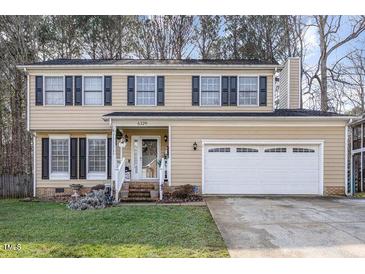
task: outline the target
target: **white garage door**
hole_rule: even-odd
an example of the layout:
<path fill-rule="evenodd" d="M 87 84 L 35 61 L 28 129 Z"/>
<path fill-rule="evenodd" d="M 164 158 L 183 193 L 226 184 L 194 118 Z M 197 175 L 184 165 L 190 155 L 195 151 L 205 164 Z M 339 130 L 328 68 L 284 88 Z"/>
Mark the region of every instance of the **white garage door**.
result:
<path fill-rule="evenodd" d="M 320 183 L 320 150 L 318 145 L 225 145 L 205 145 L 204 158 L 204 184 L 203 188 L 204 194 L 322 194 Z"/>

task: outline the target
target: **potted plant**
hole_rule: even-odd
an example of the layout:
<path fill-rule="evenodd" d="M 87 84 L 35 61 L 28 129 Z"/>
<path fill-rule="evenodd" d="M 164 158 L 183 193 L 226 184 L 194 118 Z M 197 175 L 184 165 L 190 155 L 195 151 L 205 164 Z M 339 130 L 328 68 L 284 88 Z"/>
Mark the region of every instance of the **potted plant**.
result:
<path fill-rule="evenodd" d="M 80 191 L 82 187 L 83 189 L 83 185 L 79 184 L 72 184 L 70 185 L 71 189 L 75 192 L 74 193 L 71 197 L 75 198 L 75 199 L 79 197 L 80 195 L 79 196 L 79 191 Z"/>

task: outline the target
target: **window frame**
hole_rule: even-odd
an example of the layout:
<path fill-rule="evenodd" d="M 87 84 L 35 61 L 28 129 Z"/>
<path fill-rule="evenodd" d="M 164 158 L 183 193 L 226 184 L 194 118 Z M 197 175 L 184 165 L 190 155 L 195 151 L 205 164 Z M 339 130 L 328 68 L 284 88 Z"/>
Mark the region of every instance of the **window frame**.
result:
<path fill-rule="evenodd" d="M 108 167 L 107 166 L 107 159 L 108 147 L 107 149 L 108 143 L 108 139 L 107 135 L 87 135 L 86 138 L 86 179 L 89 180 L 107 180 Z M 103 173 L 89 173 L 89 140 L 96 140 L 94 139 L 101 140 L 105 140 L 105 172 Z"/>
<path fill-rule="evenodd" d="M 285 153 L 289 153 L 287 147 L 278 146 L 276 147 L 272 147 L 264 148 L 263 152 L 266 153 L 274 153 L 272 154 L 280 153 L 278 154 Z"/>
<path fill-rule="evenodd" d="M 137 74 L 139 75 L 135 75 L 134 92 L 135 102 L 134 106 L 143 107 L 152 107 L 157 106 L 157 75 L 155 74 Z M 152 105 L 138 104 L 137 95 L 137 78 L 139 77 L 153 77 L 155 78 L 155 82 L 154 99 L 154 104 Z"/>
<path fill-rule="evenodd" d="M 70 156 L 71 152 L 70 135 L 50 135 L 48 136 L 49 140 L 49 179 L 52 180 L 70 180 L 70 171 L 71 167 Z M 68 142 L 68 172 L 66 173 L 52 173 L 52 140 L 67 140 Z"/>
<path fill-rule="evenodd" d="M 82 75 L 82 106 L 93 107 L 97 107 L 104 106 L 105 104 L 104 96 L 105 98 L 104 91 L 104 75 L 92 74 L 88 75 Z M 101 89 L 102 97 L 101 95 L 102 101 L 101 99 L 101 104 L 94 105 L 86 104 L 85 103 L 85 77 L 101 77 L 102 81 Z"/>
<path fill-rule="evenodd" d="M 202 107 L 221 107 L 222 105 L 222 75 L 211 75 L 207 74 L 205 75 L 200 75 L 199 78 L 199 106 Z M 219 78 L 219 104 L 217 105 L 203 105 L 202 102 L 202 78 L 204 77 L 214 77 Z"/>
<path fill-rule="evenodd" d="M 65 75 L 53 75 L 49 74 L 47 75 L 43 75 L 43 106 L 50 106 L 59 107 L 66 106 L 65 98 L 66 96 L 65 89 Z M 47 94 L 46 87 L 46 78 L 48 78 L 49 77 L 62 77 L 63 89 L 63 104 L 47 104 L 46 101 L 46 92 Z"/>
<path fill-rule="evenodd" d="M 242 75 L 237 75 L 237 106 L 242 107 L 257 107 L 261 106 L 259 105 L 260 85 L 259 87 L 260 81 L 260 75 L 256 74 L 240 74 Z M 253 77 L 257 78 L 257 103 L 248 105 L 246 104 L 240 104 L 240 83 L 240 78 L 244 78 L 245 77 Z"/>

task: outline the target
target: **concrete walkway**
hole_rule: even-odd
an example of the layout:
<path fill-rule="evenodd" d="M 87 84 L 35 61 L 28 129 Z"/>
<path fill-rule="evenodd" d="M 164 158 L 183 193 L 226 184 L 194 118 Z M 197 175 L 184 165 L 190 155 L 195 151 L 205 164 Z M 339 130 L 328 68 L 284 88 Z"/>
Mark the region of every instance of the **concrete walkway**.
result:
<path fill-rule="evenodd" d="M 265 197 L 226 198 L 220 197 L 207 197 L 206 201 L 214 219 L 227 245 L 231 257 L 365 257 L 365 200 L 361 200 L 325 198 L 287 198 Z"/>

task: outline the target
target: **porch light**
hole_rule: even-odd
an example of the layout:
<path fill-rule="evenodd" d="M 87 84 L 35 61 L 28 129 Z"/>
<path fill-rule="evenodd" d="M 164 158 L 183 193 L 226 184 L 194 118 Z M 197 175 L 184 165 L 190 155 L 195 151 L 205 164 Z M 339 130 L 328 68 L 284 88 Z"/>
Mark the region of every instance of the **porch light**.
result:
<path fill-rule="evenodd" d="M 194 151 L 198 150 L 197 149 L 197 143 L 195 142 L 194 141 L 193 146 Z"/>
<path fill-rule="evenodd" d="M 167 142 L 168 140 L 168 136 L 166 134 L 164 137 L 164 141 Z"/>
<path fill-rule="evenodd" d="M 126 133 L 124 137 L 125 143 L 128 143 L 128 135 Z"/>

